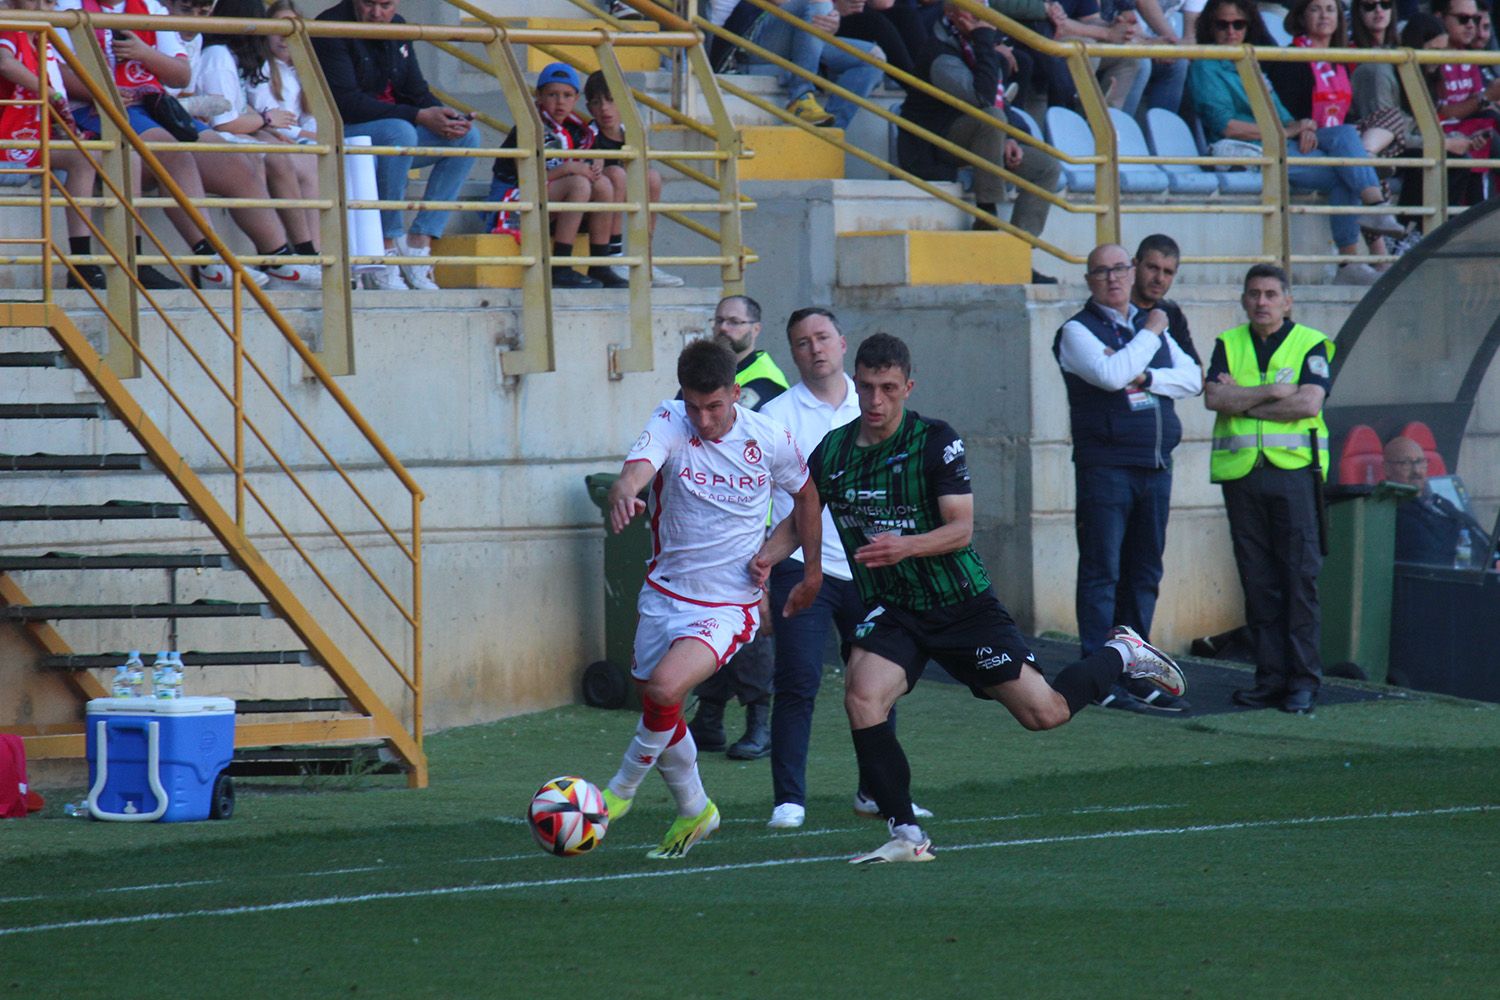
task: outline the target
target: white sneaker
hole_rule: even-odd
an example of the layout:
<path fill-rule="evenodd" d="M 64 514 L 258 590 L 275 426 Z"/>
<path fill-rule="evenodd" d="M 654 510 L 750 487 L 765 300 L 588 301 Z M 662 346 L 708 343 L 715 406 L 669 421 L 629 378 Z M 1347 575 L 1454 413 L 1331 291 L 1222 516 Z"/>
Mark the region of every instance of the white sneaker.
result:
<path fill-rule="evenodd" d="M 628 282 L 630 279 L 630 267 L 626 265 L 608 265 L 607 269 L 620 280 Z M 623 253 L 610 254 L 610 256 L 623 256 Z"/>
<path fill-rule="evenodd" d="M 882 818 L 878 804 L 871 798 L 867 796 L 861 791 L 857 791 L 853 803 L 853 808 L 856 815 L 861 817 L 878 819 Z M 929 810 L 924 808 L 913 802 L 912 807 L 914 817 L 920 819 L 932 818 L 934 814 Z"/>
<path fill-rule="evenodd" d="M 386 265 L 366 271 L 362 277 L 365 289 L 372 290 L 400 291 L 410 289 L 401 273 L 401 268 L 395 265 Z M 396 255 L 395 249 L 386 251 L 387 256 Z"/>
<path fill-rule="evenodd" d="M 440 286 L 433 280 L 433 266 L 429 264 L 402 264 L 399 269 L 408 287 L 417 290 L 439 290 Z M 399 241 L 400 255 L 405 256 L 426 257 L 430 256 L 430 247 L 409 247 L 404 240 Z"/>
<path fill-rule="evenodd" d="M 204 289 L 230 289 L 233 283 L 233 269 L 223 262 L 199 266 L 197 273 L 199 288 Z M 259 287 L 265 288 L 270 279 L 266 274 L 255 268 L 245 267 L 246 275 Z"/>
<path fill-rule="evenodd" d="M 1124 672 L 1129 677 L 1146 681 L 1172 697 L 1182 697 L 1186 688 L 1185 678 L 1177 664 L 1167 655 L 1144 640 L 1132 628 L 1125 626 L 1115 626 L 1106 644 L 1119 644 L 1128 650 Z"/>
<path fill-rule="evenodd" d="M 1373 284 L 1380 278 L 1380 272 L 1367 263 L 1358 262 L 1339 266 L 1333 280 L 1333 284 L 1340 285 L 1368 286 Z"/>
<path fill-rule="evenodd" d="M 652 287 L 680 287 L 685 284 L 685 280 L 679 276 L 665 271 L 653 264 L 652 269 Z"/>
<path fill-rule="evenodd" d="M 795 803 L 784 803 L 776 805 L 771 817 L 767 824 L 770 829 L 793 829 L 802 827 L 805 821 L 805 807 Z"/>
<path fill-rule="evenodd" d="M 907 839 L 896 833 L 892 824 L 892 839 L 875 850 L 855 857 L 848 863 L 857 865 L 896 862 L 927 862 L 935 859 L 930 840 L 924 836 L 919 842 Z"/>
<path fill-rule="evenodd" d="M 287 288 L 318 289 L 322 287 L 321 268 L 317 265 L 295 264 L 268 265 L 266 273 L 275 283 L 274 288 L 279 289 Z"/>

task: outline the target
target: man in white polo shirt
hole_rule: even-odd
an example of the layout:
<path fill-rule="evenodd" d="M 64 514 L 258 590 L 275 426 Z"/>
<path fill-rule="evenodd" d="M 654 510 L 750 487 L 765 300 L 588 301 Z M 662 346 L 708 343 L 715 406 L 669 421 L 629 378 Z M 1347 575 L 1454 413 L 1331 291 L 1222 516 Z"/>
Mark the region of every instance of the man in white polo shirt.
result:
<path fill-rule="evenodd" d="M 774 810 L 768 826 L 779 830 L 801 827 L 805 819 L 805 775 L 814 706 L 824 667 L 823 651 L 830 623 L 844 642 L 866 613 L 829 512 L 823 509 L 822 584 L 812 605 L 792 618 L 778 620 L 774 634 L 776 664 L 771 730 L 771 763 Z M 861 414 L 853 383 L 843 368 L 847 345 L 834 313 L 820 307 L 806 307 L 792 313 L 787 324 L 788 341 L 801 381 L 763 405 L 761 412 L 789 428 L 802 455 L 809 455 L 830 429 L 848 424 Z M 801 548 L 773 568 L 769 582 L 772 608 L 783 608 L 791 592 L 804 578 L 804 558 Z M 792 511 L 793 496 L 780 489 L 773 492 L 772 524 L 778 524 Z M 879 810 L 862 785 L 855 795 L 855 812 L 879 819 Z M 930 817 L 932 813 L 915 806 L 919 817 Z"/>
<path fill-rule="evenodd" d="M 766 515 L 773 487 L 789 492 L 799 537 L 821 540 L 820 504 L 809 483 L 806 462 L 785 426 L 739 405 L 734 355 L 717 341 L 699 340 L 686 346 L 677 360 L 681 399 L 661 402 L 633 446 L 608 497 L 610 527 L 618 534 L 639 514 L 647 513 L 653 551 L 639 599 L 632 674 L 641 687 L 643 714 L 617 773 L 604 790 L 611 826 L 627 815 L 642 779 L 656 765 L 675 798 L 679 814 L 650 858 L 681 858 L 720 825 L 719 811 L 705 792 L 697 766 L 696 744 L 682 717 L 682 701 L 689 691 L 716 672 L 758 630 L 761 589 L 750 575 L 750 563 L 765 539 Z M 806 581 L 787 598 L 786 613 L 794 613 L 809 605 L 821 582 L 821 563 L 816 553 L 806 564 Z M 649 503 L 638 499 L 649 483 Z"/>

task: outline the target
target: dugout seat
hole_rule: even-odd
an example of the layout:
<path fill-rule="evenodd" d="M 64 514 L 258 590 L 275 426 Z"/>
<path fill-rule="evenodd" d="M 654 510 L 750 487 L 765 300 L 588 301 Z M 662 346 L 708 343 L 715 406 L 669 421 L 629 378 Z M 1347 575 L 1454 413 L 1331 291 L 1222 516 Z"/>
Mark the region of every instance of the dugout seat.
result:
<path fill-rule="evenodd" d="M 1428 477 L 1447 475 L 1449 471 L 1443 458 L 1437 448 L 1434 435 L 1426 424 L 1420 421 L 1411 421 L 1402 430 L 1400 435 L 1411 439 L 1422 448 L 1427 459 L 1427 473 Z"/>
<path fill-rule="evenodd" d="M 1368 425 L 1360 424 L 1351 428 L 1346 436 L 1339 456 L 1337 482 L 1341 485 L 1372 485 L 1384 479 L 1383 462 L 1383 446 L 1376 432 Z"/>

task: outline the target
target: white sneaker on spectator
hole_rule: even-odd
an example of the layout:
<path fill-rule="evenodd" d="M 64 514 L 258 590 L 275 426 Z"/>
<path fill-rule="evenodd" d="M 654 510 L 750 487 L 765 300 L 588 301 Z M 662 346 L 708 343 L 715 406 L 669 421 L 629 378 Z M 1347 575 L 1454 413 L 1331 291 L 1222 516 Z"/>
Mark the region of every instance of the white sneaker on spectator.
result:
<path fill-rule="evenodd" d="M 320 289 L 322 285 L 321 269 L 318 265 L 296 264 L 267 265 L 266 274 L 274 282 L 273 289 L 299 288 L 304 289 Z"/>
<path fill-rule="evenodd" d="M 652 287 L 682 287 L 685 283 L 683 278 L 652 265 Z"/>
<path fill-rule="evenodd" d="M 433 266 L 429 263 L 400 265 L 401 275 L 409 288 L 416 290 L 439 290 L 440 286 L 433 280 Z M 430 257 L 430 247 L 414 247 L 407 245 L 404 239 L 398 242 L 401 256 Z"/>
<path fill-rule="evenodd" d="M 861 790 L 856 792 L 853 803 L 853 808 L 856 815 L 866 818 L 881 819 L 879 805 Z M 919 819 L 932 818 L 934 814 L 930 811 L 913 802 L 912 807 L 914 816 Z"/>
<path fill-rule="evenodd" d="M 391 291 L 408 290 L 409 288 L 401 273 L 401 268 L 395 265 L 386 265 L 366 272 L 363 276 L 364 287 L 369 290 L 384 290 Z M 387 256 L 393 256 L 398 252 L 394 249 L 385 251 Z"/>
<path fill-rule="evenodd" d="M 776 805 L 767 826 L 773 829 L 793 829 L 802 827 L 805 821 L 805 807 L 795 803 L 783 803 Z"/>
<path fill-rule="evenodd" d="M 202 289 L 230 289 L 233 283 L 233 269 L 223 262 L 199 266 L 197 270 L 198 285 Z M 265 287 L 270 280 L 269 276 L 255 268 L 245 267 L 246 275 L 259 287 Z"/>
<path fill-rule="evenodd" d="M 1373 285 L 1378 279 L 1380 275 L 1378 271 L 1367 263 L 1358 262 L 1339 266 L 1332 283 L 1338 285 L 1347 285 L 1366 286 Z"/>
<path fill-rule="evenodd" d="M 1370 212 L 1357 217 L 1360 228 L 1364 231 L 1373 235 L 1398 238 L 1406 235 L 1406 227 L 1399 222 L 1389 212 Z M 1371 207 L 1385 207 L 1383 202 L 1381 205 Z"/>
<path fill-rule="evenodd" d="M 608 265 L 607 269 L 621 280 L 629 282 L 630 276 L 630 267 L 626 265 L 621 264 L 619 265 Z M 623 256 L 623 252 L 619 252 L 608 256 Z"/>

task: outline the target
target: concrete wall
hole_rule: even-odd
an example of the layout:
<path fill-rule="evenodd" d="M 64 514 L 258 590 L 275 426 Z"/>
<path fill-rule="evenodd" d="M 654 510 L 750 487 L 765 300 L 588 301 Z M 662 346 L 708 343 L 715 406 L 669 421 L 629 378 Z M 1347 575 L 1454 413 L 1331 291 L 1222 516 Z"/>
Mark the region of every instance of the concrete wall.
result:
<path fill-rule="evenodd" d="M 428 493 L 423 512 L 427 726 L 433 730 L 574 701 L 582 667 L 602 654 L 602 516 L 586 496 L 584 475 L 615 470 L 655 403 L 675 392 L 673 362 L 686 337 L 701 333 L 715 296 L 687 289 L 656 292 L 655 371 L 609 380 L 606 348 L 628 334 L 618 295 L 559 293 L 557 314 L 558 373 L 502 379 L 498 360 L 517 335 L 512 293 L 456 292 L 361 296 L 357 318 L 357 373 L 339 382 Z M 382 471 L 284 345 L 268 347 L 263 323 L 251 322 L 251 342 L 262 344 L 273 382 L 290 397 L 395 528 L 404 533 L 411 520 L 403 489 Z M 0 550 L 12 554 L 70 551 L 216 551 L 214 539 L 196 522 L 9 523 Z M 404 559 L 311 448 L 281 427 L 269 435 L 342 527 L 351 527 L 364 554 L 404 600 L 411 590 Z M 405 704 L 399 683 L 325 595 L 301 560 L 263 519 L 252 519 L 250 533 L 273 566 L 299 591 L 381 694 L 397 707 Z M 401 654 L 409 652 L 397 619 L 309 507 L 273 475 L 252 475 L 296 528 L 309 533 L 308 549 L 332 577 L 374 610 L 375 632 Z M 0 625 L 0 724 L 67 722 L 74 710 L 59 682 L 32 672 L 37 655 L 16 628 Z M 174 500 L 172 487 L 157 475 L 6 475 L 3 503 L 95 502 L 113 498 Z M 155 602 L 168 598 L 168 574 L 155 571 L 17 574 L 33 602 Z M 188 692 L 264 697 L 329 696 L 335 693 L 322 671 L 289 666 L 190 670 Z M 118 427 L 52 423 L 8 426 L 5 452 L 137 450 Z M 280 622 L 214 620 L 182 623 L 181 649 L 295 648 L 295 640 Z M 164 648 L 167 627 L 155 621 L 62 624 L 63 636 L 79 651 Z M 8 371 L 3 382 L 8 398 L 55 402 L 92 398 L 77 373 Z M 158 391 L 139 381 L 141 403 L 175 438 L 196 468 L 222 467 Z M 178 598 L 258 599 L 239 574 L 177 572 Z M 190 341 L 212 358 L 223 336 L 191 310 L 183 293 L 174 314 Z M 160 328 L 146 334 L 147 350 L 165 359 L 170 379 L 188 384 L 190 362 L 181 346 L 169 350 Z M 200 383 L 186 392 L 195 409 L 222 419 L 225 410 Z M 7 333 L 7 350 L 43 346 L 42 334 Z M 205 479 L 221 498 L 233 493 L 230 476 L 210 473 Z M 311 327 L 316 313 L 292 309 L 295 320 Z M 270 461 L 252 447 L 249 460 L 263 471 Z"/>

